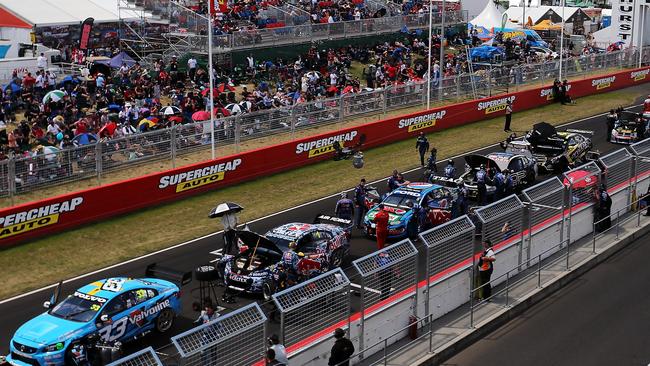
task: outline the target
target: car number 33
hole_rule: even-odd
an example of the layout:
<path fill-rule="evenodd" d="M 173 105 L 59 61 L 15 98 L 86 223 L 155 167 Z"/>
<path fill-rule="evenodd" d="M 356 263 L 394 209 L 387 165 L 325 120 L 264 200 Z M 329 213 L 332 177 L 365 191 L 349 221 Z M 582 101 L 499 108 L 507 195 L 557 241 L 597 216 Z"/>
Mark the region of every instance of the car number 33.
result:
<path fill-rule="evenodd" d="M 102 340 L 106 342 L 112 342 L 117 340 L 124 336 L 128 323 L 128 317 L 123 317 L 112 323 L 108 324 L 99 330 L 99 334 Z"/>

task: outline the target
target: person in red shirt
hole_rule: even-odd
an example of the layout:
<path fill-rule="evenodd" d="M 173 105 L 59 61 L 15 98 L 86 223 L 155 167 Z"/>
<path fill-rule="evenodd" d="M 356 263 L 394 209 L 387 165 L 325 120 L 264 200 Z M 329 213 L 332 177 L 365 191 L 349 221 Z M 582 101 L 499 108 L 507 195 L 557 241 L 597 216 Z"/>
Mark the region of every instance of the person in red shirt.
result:
<path fill-rule="evenodd" d="M 379 208 L 379 212 L 375 216 L 374 220 L 376 225 L 376 234 L 378 249 L 380 250 L 384 248 L 386 241 L 388 233 L 389 213 L 384 210 L 384 205 L 380 203 Z"/>

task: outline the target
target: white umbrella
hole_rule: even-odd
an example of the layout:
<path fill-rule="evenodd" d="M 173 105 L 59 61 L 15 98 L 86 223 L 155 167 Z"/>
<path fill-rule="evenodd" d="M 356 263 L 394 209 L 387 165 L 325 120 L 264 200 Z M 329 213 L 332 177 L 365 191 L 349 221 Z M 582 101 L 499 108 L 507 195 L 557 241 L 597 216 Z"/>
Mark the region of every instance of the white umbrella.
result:
<path fill-rule="evenodd" d="M 167 116 L 179 114 L 181 113 L 181 111 L 178 107 L 174 106 L 167 106 L 163 108 L 162 108 L 160 112 L 163 115 Z"/>
<path fill-rule="evenodd" d="M 320 72 L 316 71 L 311 71 L 306 73 L 306 76 L 311 79 L 320 79 L 322 76 Z"/>
<path fill-rule="evenodd" d="M 220 204 L 211 210 L 209 214 L 209 218 L 221 217 L 227 214 L 237 213 L 243 210 L 243 207 L 235 203 L 230 202 L 226 202 Z"/>
<path fill-rule="evenodd" d="M 252 102 L 248 101 L 243 101 L 239 103 L 239 105 L 244 111 L 249 112 L 251 111 L 252 106 Z"/>
<path fill-rule="evenodd" d="M 225 109 L 229 111 L 231 115 L 236 115 L 242 112 L 242 108 L 239 104 L 233 103 L 226 105 Z"/>

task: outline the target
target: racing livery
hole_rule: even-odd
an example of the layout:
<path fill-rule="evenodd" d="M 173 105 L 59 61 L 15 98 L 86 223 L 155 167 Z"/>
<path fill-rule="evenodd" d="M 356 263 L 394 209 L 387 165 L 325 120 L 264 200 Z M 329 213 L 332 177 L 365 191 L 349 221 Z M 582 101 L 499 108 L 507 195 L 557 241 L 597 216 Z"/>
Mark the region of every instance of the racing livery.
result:
<path fill-rule="evenodd" d="M 414 209 L 408 203 L 416 204 L 425 209 L 427 218 L 425 227 L 431 227 L 446 222 L 450 220 L 452 207 L 457 197 L 456 190 L 451 188 L 429 183 L 413 182 L 396 189 L 385 197 L 381 203 L 384 205 L 384 210 L 389 213 L 388 238 L 395 239 L 405 238 L 408 234 L 406 229 L 409 220 L 418 220 L 414 215 Z M 369 210 L 364 219 L 367 235 L 374 236 L 376 229 L 374 219 L 379 210 L 378 205 L 376 205 Z"/>
<path fill-rule="evenodd" d="M 643 139 L 642 135 L 640 139 L 638 135 L 639 128 L 645 133 L 647 129 L 647 125 L 649 118 L 645 115 L 641 115 L 631 112 L 622 112 L 611 133 L 611 137 L 610 141 L 613 143 L 624 144 L 632 144 Z"/>
<path fill-rule="evenodd" d="M 536 160 L 538 166 L 549 172 L 554 171 L 564 171 L 579 165 L 587 160 L 593 146 L 591 136 L 594 132 L 590 131 L 568 129 L 565 131 L 557 131 L 552 125 L 542 122 L 534 125 L 532 130 L 527 133 L 524 137 L 506 143 L 506 152 L 520 152 L 528 150 Z"/>
<path fill-rule="evenodd" d="M 491 153 L 485 156 L 475 154 L 466 156 L 466 172 L 460 176 L 459 181 L 464 183 L 469 198 L 478 198 L 478 192 L 476 178 L 476 174 L 479 170 L 482 164 L 487 174 L 486 187 L 488 196 L 493 195 L 496 189 L 493 183 L 494 175 L 498 172 L 502 172 L 508 170 L 511 174 L 514 189 L 519 189 L 530 185 L 534 183 L 537 176 L 537 165 L 535 160 L 529 152 L 519 154 L 512 152 L 499 152 L 495 153 Z"/>
<path fill-rule="evenodd" d="M 134 279 L 120 277 L 96 281 L 80 288 L 59 303 L 54 299 L 44 304 L 48 311 L 26 322 L 15 333 L 10 344 L 10 353 L 7 358 L 8 362 L 15 365 L 62 365 L 71 364 L 71 346 L 98 337 L 105 342 L 128 341 L 154 330 L 165 333 L 172 327 L 175 317 L 181 313 L 181 307 L 179 287 L 173 283 L 164 280 L 152 278 Z"/>
<path fill-rule="evenodd" d="M 226 255 L 218 263 L 219 272 L 227 288 L 244 293 L 270 295 L 278 288 L 283 287 L 284 276 L 304 268 L 304 273 L 300 273 L 301 277 L 293 280 L 295 282 L 340 266 L 349 252 L 349 244 L 351 221 L 320 215 L 317 220 L 324 223 L 309 224 L 305 223 L 290 223 L 275 228 L 262 235 L 245 230 L 237 232 L 239 240 L 240 253 L 236 255 Z M 284 261 L 285 255 L 293 252 L 305 255 L 292 264 L 293 268 Z M 291 243 L 295 243 L 295 248 L 291 249 Z"/>

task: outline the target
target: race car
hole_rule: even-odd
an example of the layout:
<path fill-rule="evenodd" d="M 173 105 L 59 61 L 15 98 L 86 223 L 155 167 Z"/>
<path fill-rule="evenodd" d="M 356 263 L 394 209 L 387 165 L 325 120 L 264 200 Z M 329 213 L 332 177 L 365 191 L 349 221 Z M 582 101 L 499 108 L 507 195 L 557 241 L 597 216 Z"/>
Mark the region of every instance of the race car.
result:
<path fill-rule="evenodd" d="M 647 129 L 648 118 L 640 114 L 629 112 L 622 112 L 614 128 L 611 133 L 611 137 L 610 141 L 613 143 L 624 144 L 631 144 L 642 140 Z M 639 137 L 639 131 L 643 132 Z"/>
<path fill-rule="evenodd" d="M 266 299 L 278 289 L 284 287 L 285 277 L 293 272 L 304 272 L 294 281 L 304 279 L 340 266 L 349 252 L 349 241 L 352 224 L 351 220 L 346 220 L 324 215 L 319 215 L 314 224 L 300 223 L 292 223 L 283 225 L 270 230 L 266 234 L 262 235 L 247 230 L 237 231 L 240 253 L 236 255 L 227 255 L 221 258 L 217 265 L 221 278 L 228 289 L 250 294 L 262 294 Z M 283 255 L 291 250 L 303 254 L 296 268 L 288 268 L 282 261 Z M 290 249 L 291 243 L 295 243 L 295 249 Z"/>
<path fill-rule="evenodd" d="M 488 175 L 486 186 L 488 196 L 493 195 L 496 190 L 496 188 L 492 182 L 496 173 L 507 170 L 510 172 L 513 182 L 513 188 L 518 189 L 528 186 L 534 183 L 537 176 L 537 165 L 529 151 L 520 153 L 508 152 L 503 152 L 491 153 L 486 156 L 475 154 L 466 156 L 466 172 L 460 176 L 459 181 L 463 182 L 466 187 L 468 198 L 478 199 L 478 192 L 476 178 L 476 174 L 482 165 Z"/>
<path fill-rule="evenodd" d="M 527 133 L 524 137 L 511 141 L 506 144 L 506 152 L 511 152 L 515 153 L 527 150 L 531 152 L 536 161 L 538 166 L 548 172 L 557 171 L 565 171 L 571 168 L 578 166 L 588 160 L 593 146 L 591 138 L 593 132 L 589 131 L 569 129 L 559 132 L 551 125 L 545 122 L 541 122 L 534 125 L 532 130 Z"/>
<path fill-rule="evenodd" d="M 427 211 L 427 218 L 425 228 L 432 227 L 450 220 L 452 207 L 458 196 L 455 189 L 436 184 L 417 182 L 413 182 L 396 189 L 385 197 L 381 203 L 384 205 L 384 210 L 389 213 L 388 239 L 400 239 L 407 236 L 407 225 L 410 220 L 418 219 L 413 216 L 413 210 L 409 203 L 418 204 Z M 368 211 L 364 219 L 365 228 L 368 236 L 374 237 L 376 229 L 374 219 L 379 210 L 378 204 Z"/>
<path fill-rule="evenodd" d="M 121 277 L 96 281 L 82 287 L 58 303 L 55 295 L 51 299 L 43 304 L 47 311 L 23 324 L 15 333 L 10 344 L 10 353 L 7 358 L 8 362 L 15 365 L 73 365 L 71 350 L 73 345 L 86 342 L 90 339 L 97 339 L 105 342 L 128 341 L 152 331 L 164 333 L 172 328 L 175 317 L 181 313 L 180 287 L 172 282 L 155 278 L 134 279 Z"/>

